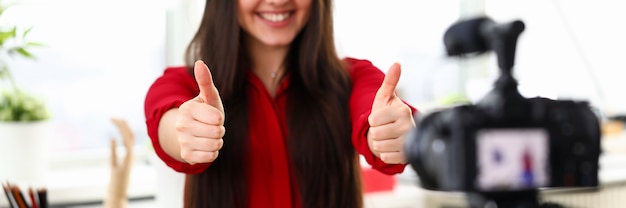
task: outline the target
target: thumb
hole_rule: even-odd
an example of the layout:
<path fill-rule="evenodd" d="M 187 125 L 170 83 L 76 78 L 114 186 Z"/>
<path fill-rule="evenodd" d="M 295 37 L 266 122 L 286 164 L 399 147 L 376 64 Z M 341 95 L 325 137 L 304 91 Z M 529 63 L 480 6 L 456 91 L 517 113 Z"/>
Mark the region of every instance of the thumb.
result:
<path fill-rule="evenodd" d="M 214 84 L 210 71 L 207 65 L 203 61 L 199 60 L 195 62 L 194 69 L 195 78 L 197 83 L 200 90 L 198 97 L 200 102 L 206 103 L 223 111 L 223 108 L 220 96 L 218 91 Z"/>
<path fill-rule="evenodd" d="M 394 63 L 390 68 L 386 74 L 382 83 L 376 94 L 372 108 L 373 110 L 377 108 L 382 107 L 386 105 L 396 96 L 395 91 L 400 78 L 401 72 L 401 68 L 399 63 Z"/>

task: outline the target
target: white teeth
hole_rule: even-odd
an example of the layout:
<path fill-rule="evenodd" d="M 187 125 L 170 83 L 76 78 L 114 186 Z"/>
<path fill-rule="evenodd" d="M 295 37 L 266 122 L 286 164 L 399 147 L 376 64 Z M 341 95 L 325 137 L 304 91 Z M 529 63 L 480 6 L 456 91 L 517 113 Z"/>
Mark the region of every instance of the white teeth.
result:
<path fill-rule="evenodd" d="M 283 21 L 289 17 L 290 15 L 290 13 L 262 13 L 259 15 L 263 18 L 272 22 L 278 22 Z"/>

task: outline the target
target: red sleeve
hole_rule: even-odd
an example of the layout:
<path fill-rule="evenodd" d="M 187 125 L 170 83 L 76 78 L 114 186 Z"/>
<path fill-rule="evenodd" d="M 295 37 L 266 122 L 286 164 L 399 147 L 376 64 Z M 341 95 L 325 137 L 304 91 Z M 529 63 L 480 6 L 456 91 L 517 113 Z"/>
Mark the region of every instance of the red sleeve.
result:
<path fill-rule="evenodd" d="M 367 140 L 367 134 L 369 127 L 368 118 L 370 114 L 373 101 L 377 91 L 381 85 L 385 75 L 381 70 L 376 67 L 369 61 L 350 58 L 347 59 L 350 75 L 352 79 L 353 87 L 350 99 L 350 112 L 352 124 L 352 142 L 356 149 L 373 168 L 383 173 L 391 175 L 403 172 L 407 164 L 387 164 L 373 154 L 370 149 Z M 410 106 L 414 113 L 416 110 L 414 107 Z"/>
<path fill-rule="evenodd" d="M 163 149 L 160 144 L 158 136 L 158 127 L 161 119 L 164 113 L 173 108 L 177 108 L 186 101 L 196 96 L 199 92 L 198 86 L 192 76 L 187 72 L 185 67 L 178 67 L 174 68 L 167 68 L 164 72 L 149 88 L 144 101 L 144 108 L 146 120 L 147 131 L 154 149 L 159 158 L 168 166 L 176 171 L 189 174 L 196 174 L 205 170 L 210 164 L 201 164 L 191 165 L 187 163 L 181 162 L 168 155 Z"/>

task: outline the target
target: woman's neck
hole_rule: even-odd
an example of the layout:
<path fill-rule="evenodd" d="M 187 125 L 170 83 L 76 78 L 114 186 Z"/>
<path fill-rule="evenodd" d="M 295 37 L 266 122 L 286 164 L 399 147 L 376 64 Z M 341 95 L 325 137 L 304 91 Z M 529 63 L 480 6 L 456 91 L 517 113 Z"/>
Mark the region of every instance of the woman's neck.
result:
<path fill-rule="evenodd" d="M 281 47 L 276 47 L 264 45 L 257 41 L 253 40 L 248 43 L 248 51 L 252 64 L 251 69 L 263 83 L 270 94 L 274 97 L 280 82 L 279 82 L 285 71 L 285 67 L 284 63 L 289 49 L 287 46 Z"/>
<path fill-rule="evenodd" d="M 269 74 L 273 72 L 282 67 L 286 56 L 288 51 L 288 47 L 274 47 L 261 44 L 257 42 L 250 44 L 248 49 L 249 51 L 250 58 L 252 62 L 252 69 L 255 73 L 264 74 Z"/>

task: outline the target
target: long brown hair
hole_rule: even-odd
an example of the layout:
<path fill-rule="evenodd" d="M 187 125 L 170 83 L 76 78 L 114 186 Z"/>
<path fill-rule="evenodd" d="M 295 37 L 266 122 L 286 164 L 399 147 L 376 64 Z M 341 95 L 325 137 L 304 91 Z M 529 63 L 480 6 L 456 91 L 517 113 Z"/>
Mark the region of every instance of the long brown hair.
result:
<path fill-rule="evenodd" d="M 351 126 L 348 106 L 351 87 L 351 82 L 346 68 L 338 57 L 334 44 L 331 0 L 314 0 L 310 19 L 291 45 L 285 63 L 290 77 L 287 106 L 288 132 L 288 150 L 301 201 L 297 202 L 304 207 L 338 207 L 345 208 L 362 207 L 362 195 L 360 183 L 360 168 L 357 154 L 351 143 Z M 207 0 L 203 17 L 198 30 L 187 49 L 186 56 L 186 64 L 191 67 L 194 61 L 200 59 L 205 61 L 211 70 L 216 86 L 219 90 L 224 104 L 226 118 L 225 127 L 227 129 L 220 155 L 205 172 L 195 175 L 188 175 L 185 187 L 185 207 L 245 207 L 247 203 L 244 164 L 245 153 L 249 151 L 248 131 L 228 131 L 228 129 L 248 129 L 248 106 L 246 89 L 246 69 L 250 67 L 250 62 L 244 47 L 243 32 L 237 21 L 237 0 Z"/>

